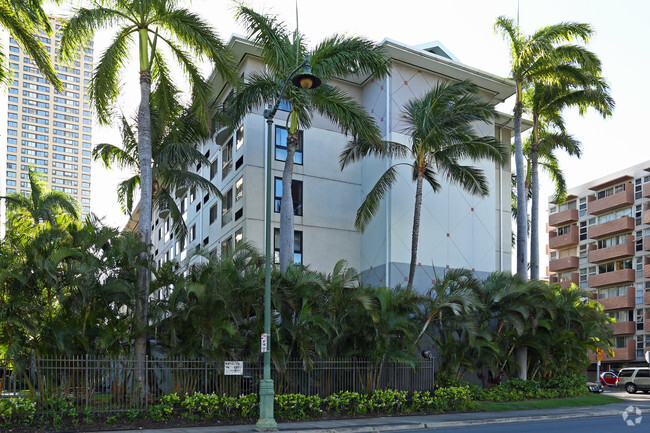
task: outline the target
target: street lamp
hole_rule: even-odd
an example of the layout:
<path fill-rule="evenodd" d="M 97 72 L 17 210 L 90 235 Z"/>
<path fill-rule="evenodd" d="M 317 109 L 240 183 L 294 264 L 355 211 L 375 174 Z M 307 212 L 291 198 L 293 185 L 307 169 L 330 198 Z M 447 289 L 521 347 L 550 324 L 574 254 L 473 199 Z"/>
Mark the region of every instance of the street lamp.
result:
<path fill-rule="evenodd" d="M 308 56 L 301 64 L 290 73 L 277 97 L 274 105 L 269 109 L 265 109 L 263 114 L 267 124 L 267 152 L 266 175 L 266 204 L 265 227 L 265 281 L 264 304 L 264 334 L 266 349 L 263 356 L 263 380 L 261 381 L 259 394 L 260 398 L 260 417 L 256 425 L 256 430 L 261 431 L 277 430 L 277 424 L 274 418 L 274 386 L 271 378 L 270 353 L 271 313 L 271 220 L 272 150 L 273 120 L 288 84 L 290 81 L 298 87 L 305 89 L 313 89 L 321 85 L 321 80 L 312 74 Z M 304 67 L 303 73 L 293 77 L 297 72 Z"/>

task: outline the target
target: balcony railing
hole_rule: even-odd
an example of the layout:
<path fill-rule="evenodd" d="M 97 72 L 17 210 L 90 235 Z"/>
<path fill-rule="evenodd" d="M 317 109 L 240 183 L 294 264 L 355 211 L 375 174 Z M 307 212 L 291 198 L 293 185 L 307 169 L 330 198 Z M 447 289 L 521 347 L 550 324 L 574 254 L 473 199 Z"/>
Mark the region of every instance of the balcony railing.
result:
<path fill-rule="evenodd" d="M 563 211 L 552 214 L 549 217 L 549 225 L 554 227 L 558 227 L 566 225 L 577 222 L 579 217 L 577 209 L 568 209 Z"/>
<path fill-rule="evenodd" d="M 628 287 L 625 295 L 606 298 L 599 298 L 598 301 L 603 307 L 604 310 L 612 310 L 627 309 L 631 309 L 635 307 L 635 291 L 634 287 Z"/>
<path fill-rule="evenodd" d="M 599 274 L 589 277 L 588 284 L 589 287 L 594 288 L 603 287 L 611 285 L 620 285 L 635 282 L 635 271 L 632 269 L 622 269 L 620 270 Z"/>
<path fill-rule="evenodd" d="M 611 324 L 613 335 L 625 335 L 634 334 L 636 331 L 636 322 L 630 321 L 622 321 L 624 322 L 619 322 Z"/>
<path fill-rule="evenodd" d="M 579 241 L 578 238 L 578 231 L 577 226 L 572 226 L 569 232 L 565 234 L 559 235 L 554 231 L 549 233 L 549 247 L 552 249 L 560 249 L 569 247 L 577 245 Z"/>
<path fill-rule="evenodd" d="M 598 239 L 622 233 L 634 231 L 635 225 L 635 220 L 631 217 L 623 217 L 600 224 L 590 226 L 588 230 L 588 237 L 592 239 Z"/>
<path fill-rule="evenodd" d="M 633 235 L 629 235 L 625 237 L 625 242 L 621 244 L 589 251 L 588 256 L 588 261 L 591 263 L 599 263 L 627 257 L 631 257 L 635 255 L 635 240 Z"/>
<path fill-rule="evenodd" d="M 560 282 L 559 283 L 561 288 L 565 289 L 570 287 L 571 284 L 579 285 L 579 273 L 575 272 L 570 274 L 570 278 L 568 280 L 564 280 Z M 553 284 L 557 284 L 558 282 L 558 275 L 553 275 L 549 277 L 549 283 Z"/>
<path fill-rule="evenodd" d="M 623 191 L 598 199 L 594 199 L 588 202 L 588 211 L 590 214 L 597 215 L 602 214 L 615 209 L 626 206 L 631 206 L 634 202 L 634 189 L 632 183 L 626 183 Z"/>
<path fill-rule="evenodd" d="M 579 265 L 579 257 L 575 256 L 568 256 L 570 257 L 565 257 L 549 261 L 549 272 L 560 272 L 575 269 L 577 269 Z"/>

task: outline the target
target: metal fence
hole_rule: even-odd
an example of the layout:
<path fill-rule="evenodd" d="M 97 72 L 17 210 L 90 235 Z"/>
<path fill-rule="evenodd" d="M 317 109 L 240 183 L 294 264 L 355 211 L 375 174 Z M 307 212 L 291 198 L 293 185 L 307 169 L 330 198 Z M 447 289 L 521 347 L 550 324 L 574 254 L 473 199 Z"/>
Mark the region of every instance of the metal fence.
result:
<path fill-rule="evenodd" d="M 224 363 L 209 360 L 165 359 L 152 359 L 147 357 L 145 364 L 146 398 L 135 398 L 134 383 L 136 361 L 132 358 L 94 358 L 86 356 L 70 358 L 32 359 L 17 368 L 13 361 L 0 359 L 0 397 L 26 396 L 35 399 L 40 411 L 55 410 L 72 405 L 78 410 L 89 410 L 93 412 L 111 412 L 133 410 L 148 410 L 149 405 L 156 403 L 162 395 L 176 392 L 180 395 L 201 392 L 235 396 L 258 393 L 263 371 L 261 361 L 244 361 L 239 375 L 229 375 L 224 369 Z M 390 389 L 408 391 L 433 391 L 434 381 L 434 360 L 419 360 L 411 364 L 390 362 L 382 363 L 352 359 L 317 360 L 309 371 L 305 370 L 303 361 L 292 361 L 282 368 L 272 368 L 276 394 L 297 393 L 324 397 L 341 391 L 369 393 L 382 389 Z"/>

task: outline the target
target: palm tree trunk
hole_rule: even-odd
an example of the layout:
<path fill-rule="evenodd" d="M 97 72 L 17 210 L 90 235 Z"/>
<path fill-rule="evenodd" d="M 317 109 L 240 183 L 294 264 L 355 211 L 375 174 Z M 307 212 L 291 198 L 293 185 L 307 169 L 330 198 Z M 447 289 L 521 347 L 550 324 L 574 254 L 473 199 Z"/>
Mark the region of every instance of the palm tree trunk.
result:
<path fill-rule="evenodd" d="M 418 174 L 416 182 L 416 196 L 414 210 L 414 216 L 412 232 L 411 258 L 410 262 L 408 282 L 407 285 L 407 289 L 411 290 L 413 286 L 417 260 L 417 254 L 419 235 L 422 200 L 422 191 L 423 179 L 421 174 Z"/>
<path fill-rule="evenodd" d="M 140 166 L 141 186 L 140 211 L 138 230 L 140 241 L 148 245 L 151 239 L 152 201 L 152 170 L 151 166 L 152 156 L 151 129 L 150 103 L 151 83 L 151 75 L 150 70 L 140 70 L 140 78 L 141 100 L 138 113 L 138 154 Z M 136 360 L 135 379 L 135 397 L 141 399 L 145 397 L 145 362 L 147 343 L 148 308 L 149 288 L 150 283 L 149 276 L 149 270 L 146 264 L 137 269 L 138 293 L 135 305 L 136 322 L 139 326 L 135 333 L 134 354 Z M 148 263 L 149 255 L 148 251 L 140 254 L 143 263 Z"/>
<path fill-rule="evenodd" d="M 282 192 L 280 216 L 281 221 L 280 228 L 280 269 L 282 273 L 285 273 L 288 267 L 289 259 L 293 257 L 294 247 L 294 208 L 291 188 L 294 163 L 294 156 L 297 145 L 300 138 L 299 131 L 288 135 L 287 140 L 287 152 L 282 179 Z"/>
<path fill-rule="evenodd" d="M 538 168 L 539 146 L 536 141 L 531 147 L 531 226 L 530 230 L 531 234 L 530 247 L 530 276 L 531 280 L 539 280 L 539 232 L 538 228 L 539 210 L 539 175 Z"/>
<path fill-rule="evenodd" d="M 516 252 L 517 256 L 517 273 L 523 281 L 527 281 L 527 209 L 523 147 L 521 133 L 521 122 L 523 107 L 523 102 L 518 100 L 514 109 L 514 142 L 515 162 L 517 178 L 517 248 Z M 518 98 L 520 100 L 521 82 L 517 83 Z"/>

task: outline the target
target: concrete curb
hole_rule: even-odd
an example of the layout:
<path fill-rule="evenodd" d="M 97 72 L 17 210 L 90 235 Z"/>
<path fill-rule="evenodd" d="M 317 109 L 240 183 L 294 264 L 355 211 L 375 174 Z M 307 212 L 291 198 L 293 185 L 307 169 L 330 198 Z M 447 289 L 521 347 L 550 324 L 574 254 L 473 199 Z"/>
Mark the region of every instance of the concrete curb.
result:
<path fill-rule="evenodd" d="M 297 430 L 288 430 L 280 429 L 280 433 L 378 433 L 390 431 L 413 430 L 428 428 L 425 423 L 413 423 L 411 424 L 396 424 L 394 425 L 388 424 L 381 426 L 346 427 L 334 428 L 320 428 Z"/>

